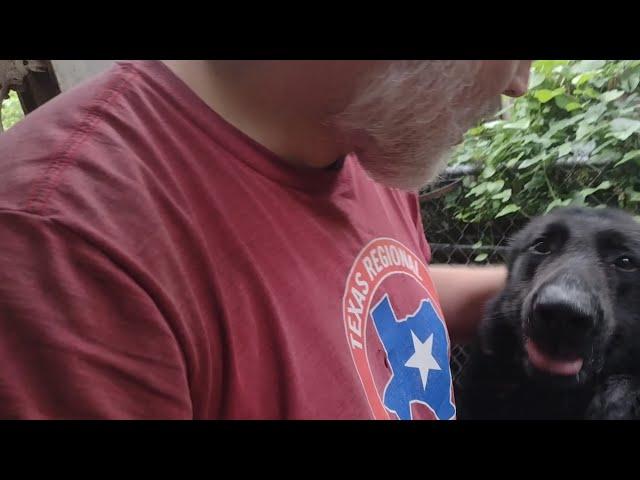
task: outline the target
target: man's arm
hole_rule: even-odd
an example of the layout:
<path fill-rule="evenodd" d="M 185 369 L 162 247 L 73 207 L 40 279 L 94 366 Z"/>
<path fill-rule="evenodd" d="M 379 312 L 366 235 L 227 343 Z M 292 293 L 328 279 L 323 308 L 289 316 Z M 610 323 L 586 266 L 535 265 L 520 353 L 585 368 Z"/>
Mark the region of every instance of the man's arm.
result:
<path fill-rule="evenodd" d="M 484 309 L 487 302 L 501 291 L 505 284 L 507 273 L 506 266 L 467 266 L 431 265 L 430 270 L 431 276 L 438 293 L 452 343 L 459 344 L 466 344 L 474 338 L 479 323 L 484 313 Z"/>
<path fill-rule="evenodd" d="M 26 213 L 0 209 L 0 371 L 0 419 L 183 419 L 194 418 L 184 357 L 172 331 L 150 296 L 106 254 L 77 234 L 53 220 Z"/>

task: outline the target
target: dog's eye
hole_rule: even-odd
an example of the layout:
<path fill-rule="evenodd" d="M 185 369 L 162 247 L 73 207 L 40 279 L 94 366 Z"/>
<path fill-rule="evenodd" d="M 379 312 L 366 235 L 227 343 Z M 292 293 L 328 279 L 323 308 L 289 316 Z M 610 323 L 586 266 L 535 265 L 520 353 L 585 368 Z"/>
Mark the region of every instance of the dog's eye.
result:
<path fill-rule="evenodd" d="M 531 248 L 534 253 L 541 255 L 546 255 L 551 253 L 551 249 L 550 245 L 548 241 L 544 239 L 539 239 L 533 244 Z"/>
<path fill-rule="evenodd" d="M 626 256 L 620 256 L 614 261 L 614 266 L 620 270 L 628 272 L 634 271 L 638 268 L 636 264 L 630 257 Z"/>

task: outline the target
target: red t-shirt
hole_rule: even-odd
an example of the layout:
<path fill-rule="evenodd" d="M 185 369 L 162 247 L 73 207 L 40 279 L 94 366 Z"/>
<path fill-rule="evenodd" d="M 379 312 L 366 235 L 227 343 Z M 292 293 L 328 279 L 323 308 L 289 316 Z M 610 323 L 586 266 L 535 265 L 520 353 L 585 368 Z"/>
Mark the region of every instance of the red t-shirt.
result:
<path fill-rule="evenodd" d="M 219 117 L 161 62 L 121 62 L 108 72 L 50 101 L 0 137 L 0 418 L 238 418 L 280 419 L 454 418 L 455 414 L 449 365 L 449 341 L 426 265 L 430 254 L 423 232 L 417 196 L 384 187 L 369 180 L 354 157 L 347 157 L 340 169 L 294 169 Z"/>

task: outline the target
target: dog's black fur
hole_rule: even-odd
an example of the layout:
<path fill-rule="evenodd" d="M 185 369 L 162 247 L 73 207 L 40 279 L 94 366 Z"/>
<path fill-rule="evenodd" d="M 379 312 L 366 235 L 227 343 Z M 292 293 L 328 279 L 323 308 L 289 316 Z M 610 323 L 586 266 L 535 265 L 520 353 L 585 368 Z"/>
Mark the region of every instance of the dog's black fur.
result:
<path fill-rule="evenodd" d="M 488 307 L 468 364 L 461 374 L 456 391 L 458 419 L 640 419 L 640 224 L 628 214 L 616 209 L 564 208 L 534 219 L 512 239 L 508 261 L 509 273 L 506 288 Z M 565 376 L 539 370 L 533 366 L 525 348 L 525 341 L 531 341 L 552 358 L 583 358 L 583 366 L 577 375 Z"/>

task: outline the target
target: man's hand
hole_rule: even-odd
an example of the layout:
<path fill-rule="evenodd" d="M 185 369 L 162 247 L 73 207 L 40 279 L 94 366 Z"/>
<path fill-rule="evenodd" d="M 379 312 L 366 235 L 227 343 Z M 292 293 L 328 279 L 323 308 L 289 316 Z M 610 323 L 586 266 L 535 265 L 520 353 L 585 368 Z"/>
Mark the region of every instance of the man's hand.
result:
<path fill-rule="evenodd" d="M 452 343 L 459 344 L 466 344 L 474 338 L 480 321 L 484 313 L 486 303 L 504 288 L 508 271 L 505 266 L 467 266 L 431 265 L 430 270 L 431 276 L 438 293 Z"/>

